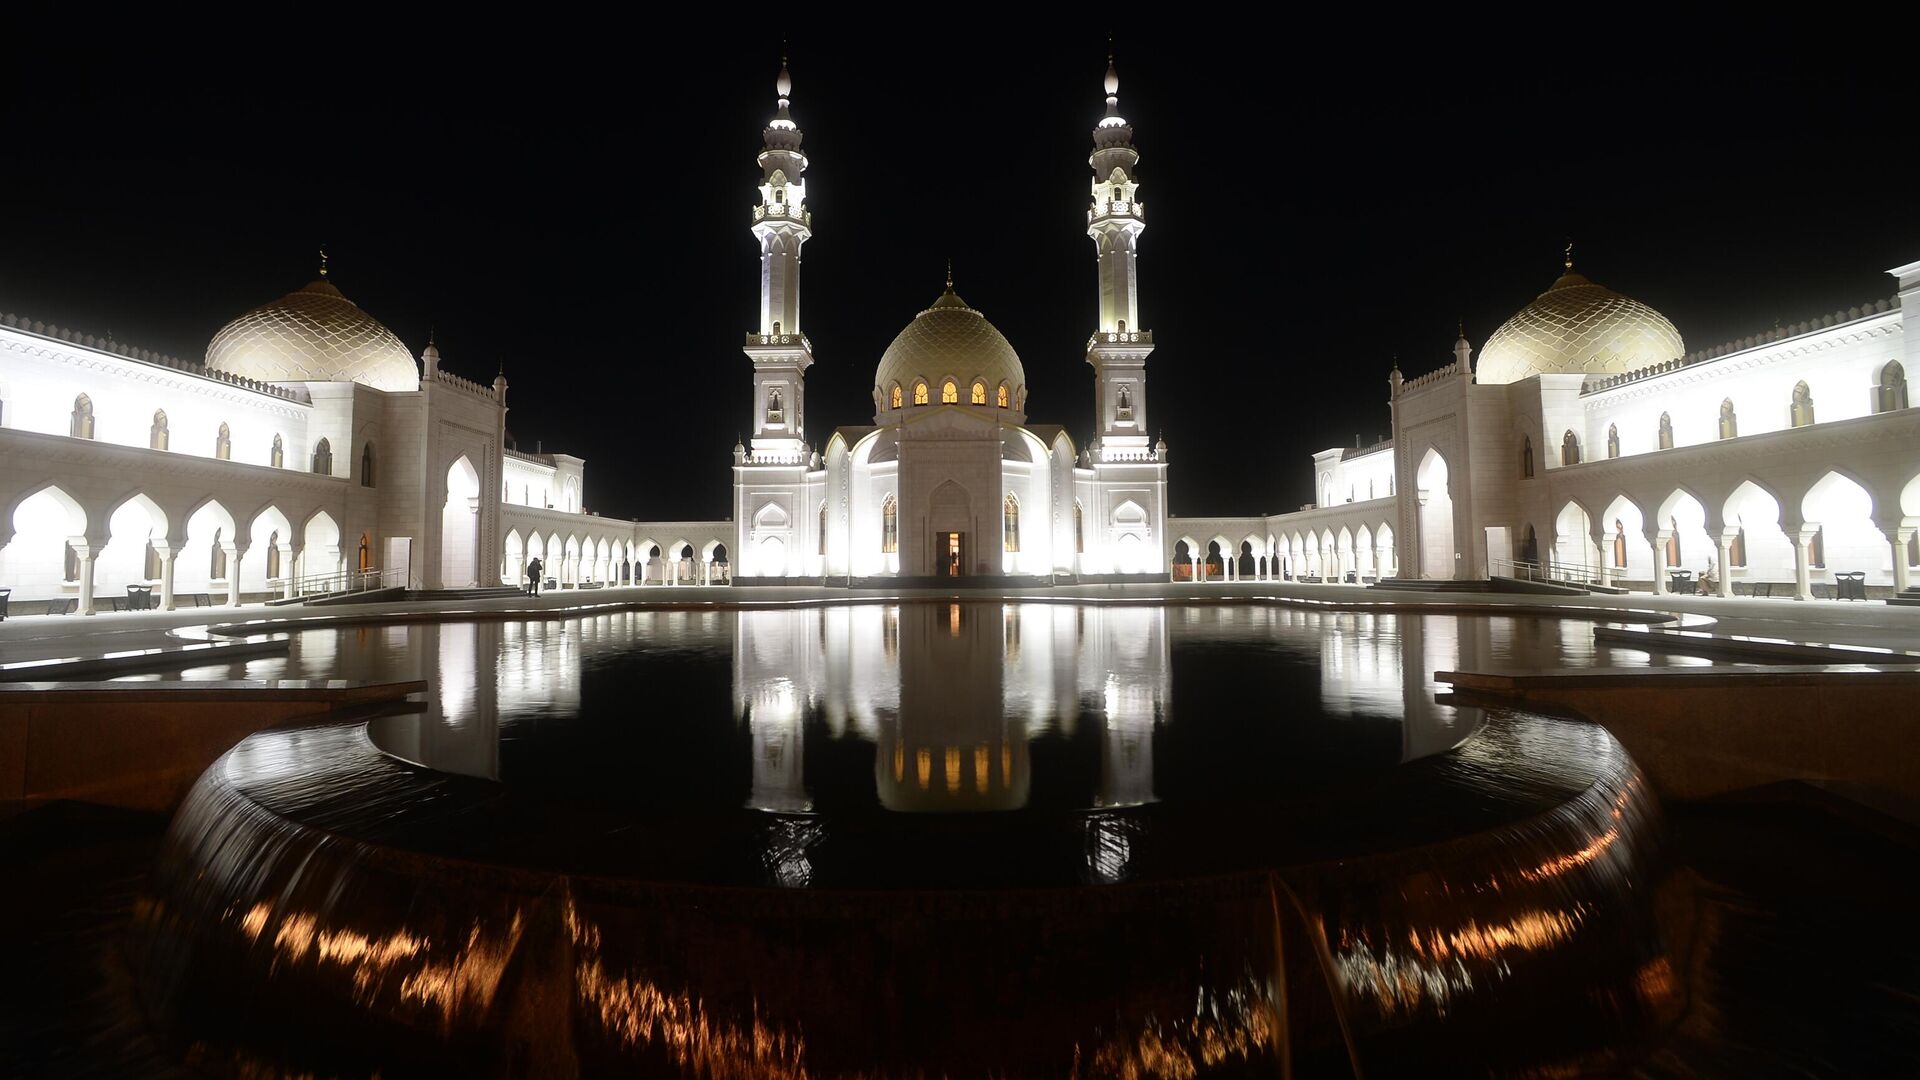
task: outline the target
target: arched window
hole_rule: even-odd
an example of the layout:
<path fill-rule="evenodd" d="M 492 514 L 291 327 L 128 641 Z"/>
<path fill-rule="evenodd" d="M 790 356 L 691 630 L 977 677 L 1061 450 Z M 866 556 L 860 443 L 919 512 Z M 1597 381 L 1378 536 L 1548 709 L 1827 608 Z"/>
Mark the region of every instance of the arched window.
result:
<path fill-rule="evenodd" d="M 266 555 L 266 575 L 269 580 L 281 577 L 281 566 L 279 546 L 279 534 L 276 530 L 270 534 L 268 548 Z"/>
<path fill-rule="evenodd" d="M 1719 410 L 1718 437 L 1723 440 L 1737 437 L 1737 420 L 1733 404 L 1729 398 L 1723 400 Z"/>
<path fill-rule="evenodd" d="M 1627 566 L 1627 548 L 1623 523 L 1619 518 L 1614 521 L 1616 531 L 1613 541 L 1613 566 L 1623 569 Z"/>
<path fill-rule="evenodd" d="M 1133 416 L 1133 411 L 1130 388 L 1123 385 L 1118 389 L 1116 399 L 1116 418 L 1120 420 L 1131 420 Z"/>
<path fill-rule="evenodd" d="M 1610 425 L 1607 440 L 1607 457 L 1611 459 L 1620 457 L 1620 445 L 1617 425 Z"/>
<path fill-rule="evenodd" d="M 209 580 L 224 580 L 227 575 L 227 558 L 222 542 L 222 530 L 217 528 L 212 539 L 210 552 L 209 575 Z"/>
<path fill-rule="evenodd" d="M 90 397 L 83 393 L 76 397 L 71 417 L 70 436 L 77 438 L 92 439 L 94 435 L 94 410 Z"/>
<path fill-rule="evenodd" d="M 155 411 L 150 431 L 150 448 L 157 450 L 168 450 L 170 443 L 170 434 L 167 416 L 163 409 Z"/>
<path fill-rule="evenodd" d="M 1570 429 L 1563 434 L 1562 453 L 1562 466 L 1580 464 L 1580 447 L 1577 437 Z"/>
<path fill-rule="evenodd" d="M 827 507 L 823 505 L 819 510 L 818 533 L 818 545 L 817 554 L 824 557 L 827 553 Z"/>
<path fill-rule="evenodd" d="M 63 582 L 76 582 L 80 575 L 80 559 L 77 551 L 70 542 L 64 543 Z"/>
<path fill-rule="evenodd" d="M 913 392 L 913 404 L 917 406 L 929 404 L 929 396 L 927 384 L 922 381 L 916 381 Z"/>
<path fill-rule="evenodd" d="M 1008 408 L 1010 405 L 1010 393 L 1008 385 L 1003 381 L 997 388 L 997 399 L 996 403 L 998 408 Z"/>
<path fill-rule="evenodd" d="M 1818 526 L 1811 539 L 1809 556 L 1811 566 L 1815 568 L 1826 568 L 1826 562 L 1824 544 L 1824 526 Z"/>
<path fill-rule="evenodd" d="M 218 460 L 231 460 L 231 435 L 229 425 L 224 422 L 219 425 L 216 437 L 216 443 L 214 455 Z"/>
<path fill-rule="evenodd" d="M 143 579 L 150 581 L 159 580 L 163 575 L 162 560 L 150 537 L 145 543 L 145 554 L 143 570 Z"/>
<path fill-rule="evenodd" d="M 277 433 L 273 439 L 270 454 L 270 465 L 274 468 L 284 468 L 284 444 L 281 436 Z"/>
<path fill-rule="evenodd" d="M 1669 414 L 1663 412 L 1659 421 L 1657 445 L 1659 449 L 1671 449 L 1674 445 L 1672 422 Z"/>
<path fill-rule="evenodd" d="M 1084 553 L 1083 509 L 1081 504 L 1077 499 L 1073 505 L 1073 527 L 1074 547 L 1075 553 Z"/>
<path fill-rule="evenodd" d="M 1521 457 L 1521 470 L 1523 478 L 1534 478 L 1534 456 L 1530 435 L 1523 435 L 1523 443 Z"/>
<path fill-rule="evenodd" d="M 370 540 L 370 536 L 363 532 L 360 537 L 358 545 L 357 566 L 360 571 L 367 571 L 372 569 L 372 560 Z"/>
<path fill-rule="evenodd" d="M 944 382 L 941 389 L 941 404 L 957 404 L 959 399 L 956 383 L 950 379 Z"/>
<path fill-rule="evenodd" d="M 1019 508 L 1017 498 L 1010 493 L 1005 500 L 1003 515 L 1004 551 L 1017 553 L 1020 549 L 1019 532 Z"/>
<path fill-rule="evenodd" d="M 1908 392 L 1903 367 L 1898 360 L 1888 362 L 1881 371 L 1876 392 L 1876 412 L 1890 412 L 1908 407 Z"/>
<path fill-rule="evenodd" d="M 970 403 L 974 405 L 987 405 L 987 393 L 985 383 L 977 381 L 972 384 L 970 399 Z"/>
<path fill-rule="evenodd" d="M 1737 524 L 1735 536 L 1729 546 L 1728 561 L 1730 567 L 1745 567 L 1747 563 L 1747 538 L 1743 525 Z"/>
<path fill-rule="evenodd" d="M 371 488 L 376 486 L 374 449 L 370 440 L 364 444 L 360 462 L 360 483 L 362 487 Z"/>
<path fill-rule="evenodd" d="M 781 393 L 777 388 L 768 393 L 766 415 L 768 424 L 776 424 L 784 422 L 783 402 Z"/>
<path fill-rule="evenodd" d="M 890 407 L 897 409 L 902 407 L 903 403 L 903 393 L 902 388 L 898 383 L 894 383 L 891 387 L 890 392 Z"/>
<path fill-rule="evenodd" d="M 330 444 L 325 437 L 318 441 L 313 454 L 312 465 L 312 472 L 323 475 L 332 475 L 332 462 Z"/>
<path fill-rule="evenodd" d="M 1679 528 L 1675 517 L 1670 517 L 1670 534 L 1666 547 L 1666 560 L 1668 568 L 1679 568 L 1682 564 L 1682 552 Z"/>
<path fill-rule="evenodd" d="M 885 497 L 882 507 L 882 527 L 881 550 L 884 554 L 897 552 L 898 538 L 897 504 L 894 495 L 890 494 Z"/>
<path fill-rule="evenodd" d="M 1810 426 L 1814 423 L 1814 409 L 1809 387 L 1805 381 L 1800 381 L 1793 390 L 1790 411 L 1790 424 L 1795 428 Z"/>

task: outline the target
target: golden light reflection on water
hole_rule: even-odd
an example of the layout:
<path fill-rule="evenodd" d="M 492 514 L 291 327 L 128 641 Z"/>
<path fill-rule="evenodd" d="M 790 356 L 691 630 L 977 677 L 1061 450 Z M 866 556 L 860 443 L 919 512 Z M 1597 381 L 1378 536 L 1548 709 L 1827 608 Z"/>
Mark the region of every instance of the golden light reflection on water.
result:
<path fill-rule="evenodd" d="M 1391 1016 L 1429 1005 L 1443 1014 L 1452 998 L 1474 990 L 1474 969 L 1500 970 L 1512 963 L 1514 952 L 1548 949 L 1570 939 L 1585 920 L 1586 911 L 1577 904 L 1571 911 L 1536 910 L 1503 921 L 1486 923 L 1470 920 L 1448 931 L 1408 929 L 1406 952 L 1398 951 L 1386 941 L 1375 944 L 1365 931 L 1343 929 L 1333 950 L 1337 977 L 1347 995 L 1369 999 L 1383 1015 Z"/>

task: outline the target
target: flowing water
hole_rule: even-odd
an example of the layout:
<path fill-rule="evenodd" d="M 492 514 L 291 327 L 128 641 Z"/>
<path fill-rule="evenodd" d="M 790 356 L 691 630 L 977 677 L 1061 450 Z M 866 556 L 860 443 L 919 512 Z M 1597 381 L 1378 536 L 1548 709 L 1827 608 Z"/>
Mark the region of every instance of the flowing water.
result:
<path fill-rule="evenodd" d="M 1435 698 L 1434 670 L 1644 664 L 1646 655 L 1595 648 L 1587 623 L 1531 619 L 1338 613 L 1256 605 L 1124 606 L 928 602 L 772 609 L 623 612 L 579 619 L 350 627 L 299 634 L 288 657 L 248 662 L 249 677 L 427 678 L 435 688 L 419 706 L 356 723 L 261 732 L 209 769 L 175 819 L 141 931 L 143 993 L 172 1046 L 211 1071 L 846 1077 L 1252 1075 L 1443 1068 L 1522 1072 L 1607 1063 L 1674 1006 L 1675 981 L 1651 918 L 1655 809 L 1636 768 L 1605 731 L 1587 724 L 1457 707 Z"/>

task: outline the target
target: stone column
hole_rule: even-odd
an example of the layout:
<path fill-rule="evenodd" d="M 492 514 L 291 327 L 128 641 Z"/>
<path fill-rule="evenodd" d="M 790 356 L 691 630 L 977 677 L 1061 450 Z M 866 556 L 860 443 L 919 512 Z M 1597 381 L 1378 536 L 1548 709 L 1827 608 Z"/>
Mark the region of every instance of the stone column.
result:
<path fill-rule="evenodd" d="M 1733 597 L 1730 569 L 1730 557 L 1732 544 L 1737 535 L 1737 530 L 1731 532 L 1723 530 L 1717 534 L 1718 560 L 1719 579 L 1716 584 L 1717 595 L 1724 598 Z"/>
<path fill-rule="evenodd" d="M 161 594 L 159 606 L 161 610 L 170 611 L 175 610 L 175 564 L 183 544 L 175 544 L 170 541 L 163 541 L 154 545 L 161 560 Z"/>
<path fill-rule="evenodd" d="M 1899 592 L 1908 588 L 1910 576 L 1907 555 L 1908 545 L 1916 530 L 1912 527 L 1897 526 L 1886 533 L 1890 538 L 1893 557 L 1892 565 L 1895 591 Z"/>
<path fill-rule="evenodd" d="M 1670 592 L 1666 562 L 1667 544 L 1673 535 L 1670 530 L 1658 530 L 1646 534 L 1651 547 L 1653 576 L 1651 592 L 1656 595 Z"/>
<path fill-rule="evenodd" d="M 1599 554 L 1597 565 L 1599 584 L 1605 587 L 1612 587 L 1613 569 L 1611 546 L 1611 538 L 1602 532 L 1594 532 L 1593 537 L 1594 545 L 1593 550 Z"/>
<path fill-rule="evenodd" d="M 284 581 L 282 598 L 292 600 L 296 594 L 297 567 L 295 563 L 300 550 L 291 543 L 277 545 L 279 552 Z"/>
<path fill-rule="evenodd" d="M 237 608 L 241 606 L 241 582 L 242 560 L 248 549 L 229 542 L 223 542 L 221 546 L 226 558 L 229 587 L 227 607 Z"/>
<path fill-rule="evenodd" d="M 1794 541 L 1795 559 L 1795 600 L 1812 600 L 1810 573 L 1810 544 L 1819 527 L 1817 524 L 1803 526 L 1788 533 Z"/>
<path fill-rule="evenodd" d="M 94 587 L 94 576 L 96 551 L 105 544 L 95 545 L 87 536 L 71 537 L 68 542 L 75 551 L 79 564 L 79 592 L 77 608 L 79 614 L 90 616 L 95 614 Z"/>

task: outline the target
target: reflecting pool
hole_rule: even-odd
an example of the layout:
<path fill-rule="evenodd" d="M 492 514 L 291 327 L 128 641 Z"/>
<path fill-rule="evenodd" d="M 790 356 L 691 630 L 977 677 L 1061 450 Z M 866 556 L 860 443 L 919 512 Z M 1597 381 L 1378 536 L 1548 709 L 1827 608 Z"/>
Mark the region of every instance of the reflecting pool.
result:
<path fill-rule="evenodd" d="M 1630 758 L 1597 726 L 1458 707 L 1436 698 L 1436 669 L 1646 664 L 1647 655 L 1595 647 L 1589 623 L 1525 618 L 1355 613 L 1237 604 L 1180 606 L 938 601 L 739 610 L 629 611 L 572 619 L 355 626 L 299 633 L 288 656 L 245 664 L 249 677 L 427 678 L 425 701 L 360 723 L 261 732 L 210 769 L 175 820 L 145 936 L 154 1013 L 218 1071 L 412 1069 L 709 1076 L 1267 1075 L 1287 1061 L 1386 1069 L 1417 1062 L 1508 1060 L 1524 1069 L 1602 1064 L 1670 1006 L 1674 992 L 1645 887 L 1656 811 Z M 1553 1024 L 1495 1052 L 1474 1033 L 1531 1019 Z M 355 1038 L 312 1040 L 305 1014 Z"/>

